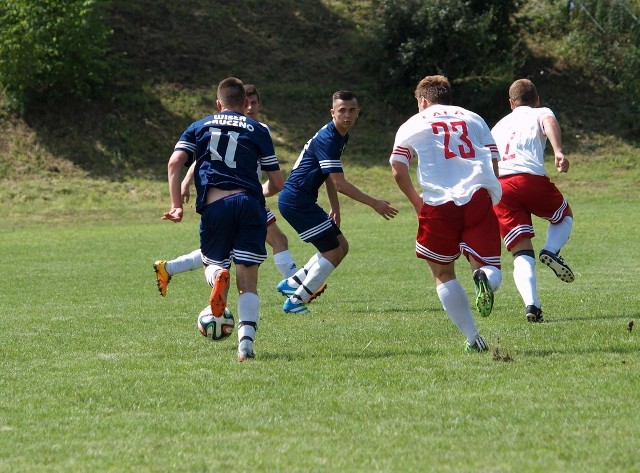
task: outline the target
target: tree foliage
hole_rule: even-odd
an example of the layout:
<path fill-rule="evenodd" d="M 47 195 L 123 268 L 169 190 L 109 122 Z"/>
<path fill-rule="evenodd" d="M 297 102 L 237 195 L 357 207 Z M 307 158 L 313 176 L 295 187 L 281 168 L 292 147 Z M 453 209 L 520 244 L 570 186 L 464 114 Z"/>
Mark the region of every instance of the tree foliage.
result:
<path fill-rule="evenodd" d="M 552 2 L 544 2 L 529 12 L 536 33 L 546 35 L 560 44 L 559 56 L 565 61 L 578 69 L 584 77 L 602 83 L 607 89 L 612 89 L 624 97 L 628 104 L 629 117 L 640 113 L 640 81 L 637 74 L 640 69 L 640 0 L 604 0 L 574 1 L 556 0 Z"/>
<path fill-rule="evenodd" d="M 640 111 L 640 80 L 637 75 L 640 70 L 640 14 L 637 3 L 614 0 L 593 0 L 588 3 L 582 2 L 573 2 L 569 12 L 569 32 L 566 36 L 568 51 L 580 53 L 572 56 L 575 60 L 589 65 L 590 74 L 603 78 L 611 83 L 614 89 L 626 97 L 630 104 L 636 111 Z"/>
<path fill-rule="evenodd" d="M 52 103 L 64 97 L 89 97 L 103 86 L 108 69 L 106 58 L 110 30 L 101 19 L 108 2 L 101 0 L 3 0 L 0 5 L 0 83 L 12 107 L 24 111 L 36 102 Z"/>
<path fill-rule="evenodd" d="M 500 94 L 504 97 L 504 84 L 512 80 L 515 73 L 523 61 L 516 17 L 518 9 L 518 0 L 435 0 L 427 2 L 420 0 L 383 0 L 378 6 L 376 44 L 370 61 L 388 90 L 412 88 L 424 75 L 443 74 L 456 84 L 454 92 L 457 96 L 464 95 L 467 102 L 480 102 L 483 98 L 474 93 L 482 82 L 485 92 L 494 84 L 499 84 Z"/>

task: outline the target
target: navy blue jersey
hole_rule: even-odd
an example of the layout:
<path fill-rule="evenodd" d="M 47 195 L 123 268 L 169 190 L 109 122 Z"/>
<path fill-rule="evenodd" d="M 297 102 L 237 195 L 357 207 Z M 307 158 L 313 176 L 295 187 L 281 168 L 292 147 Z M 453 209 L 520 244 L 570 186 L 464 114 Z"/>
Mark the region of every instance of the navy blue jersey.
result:
<path fill-rule="evenodd" d="M 279 170 L 279 164 L 275 155 L 274 146 L 268 128 L 251 118 L 235 112 L 225 111 L 202 119 L 191 124 L 181 136 L 174 149 L 186 151 L 189 158 L 185 165 L 190 166 L 193 161 L 197 161 L 194 179 L 197 192 L 196 211 L 201 214 L 208 188 L 214 187 L 225 190 L 242 189 L 256 197 L 262 205 L 265 205 L 259 174 L 260 169 L 267 171 Z"/>
<path fill-rule="evenodd" d="M 305 145 L 294 165 L 289 177 L 286 181 L 280 197 L 297 204 L 304 204 L 316 202 L 318 197 L 318 190 L 325 181 L 330 173 L 343 173 L 341 157 L 349 138 L 348 134 L 343 137 L 338 131 L 332 120 L 318 131 Z"/>

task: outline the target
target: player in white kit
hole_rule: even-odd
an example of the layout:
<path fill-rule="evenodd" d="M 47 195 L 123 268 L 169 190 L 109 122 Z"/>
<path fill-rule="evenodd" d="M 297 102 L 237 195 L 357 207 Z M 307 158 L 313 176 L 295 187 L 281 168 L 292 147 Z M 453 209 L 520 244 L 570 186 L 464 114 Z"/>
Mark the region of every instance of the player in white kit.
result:
<path fill-rule="evenodd" d="M 454 261 L 464 254 L 470 264 L 476 289 L 476 305 L 481 316 L 487 316 L 492 312 L 495 291 L 501 284 L 500 258 L 501 246 L 498 223 L 492 207 L 500 199 L 501 189 L 497 177 L 497 161 L 499 156 L 488 126 L 480 116 L 461 107 L 451 105 L 451 90 L 449 82 L 445 76 L 428 76 L 420 81 L 415 91 L 419 112 L 404 123 L 397 132 L 390 162 L 396 183 L 415 208 L 419 221 L 416 243 L 416 256 L 427 261 L 436 284 L 436 291 L 446 313 L 467 339 L 464 350 L 481 352 L 489 349 L 487 343 L 479 333 L 472 316 L 468 298 L 455 273 Z M 409 172 L 410 163 L 417 156 L 418 162 L 417 176 L 422 195 L 415 190 Z"/>
<path fill-rule="evenodd" d="M 567 201 L 548 176 L 544 164 L 544 151 L 548 137 L 554 152 L 556 169 L 560 172 L 568 172 L 569 162 L 563 152 L 560 127 L 554 113 L 548 108 L 540 106 L 540 100 L 535 86 L 529 79 L 518 79 L 509 88 L 509 101 L 512 112 L 499 121 L 492 130 L 501 158 L 499 165 L 499 180 L 503 190 L 502 200 L 494 207 L 500 223 L 500 231 L 506 247 L 512 253 L 514 260 L 513 276 L 517 288 L 524 302 L 527 321 L 543 323 L 541 304 L 538 297 L 535 270 L 535 255 L 531 239 L 535 236 L 532 221 L 532 214 L 549 221 L 546 241 L 539 255 L 540 261 L 550 267 L 559 279 L 569 283 L 574 281 L 574 273 L 558 254 L 569 239 L 573 224 L 573 214 Z"/>

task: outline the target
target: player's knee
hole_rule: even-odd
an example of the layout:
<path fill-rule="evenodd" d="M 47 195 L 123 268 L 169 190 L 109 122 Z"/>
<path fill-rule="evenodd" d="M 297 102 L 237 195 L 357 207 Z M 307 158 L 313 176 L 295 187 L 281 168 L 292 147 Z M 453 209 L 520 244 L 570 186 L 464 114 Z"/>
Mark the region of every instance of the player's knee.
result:
<path fill-rule="evenodd" d="M 349 250 L 349 244 L 347 240 L 343 234 L 340 234 L 336 236 L 342 253 L 342 259 L 346 256 Z"/>

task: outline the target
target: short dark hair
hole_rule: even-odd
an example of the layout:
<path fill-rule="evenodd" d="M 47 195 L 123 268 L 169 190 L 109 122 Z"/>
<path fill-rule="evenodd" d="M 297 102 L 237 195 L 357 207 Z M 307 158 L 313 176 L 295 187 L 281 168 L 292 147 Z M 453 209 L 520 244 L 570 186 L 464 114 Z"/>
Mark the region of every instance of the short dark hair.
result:
<path fill-rule="evenodd" d="M 518 79 L 509 87 L 509 98 L 518 106 L 535 106 L 538 98 L 537 90 L 533 82 L 528 79 Z"/>
<path fill-rule="evenodd" d="M 448 79 L 442 75 L 425 76 L 418 84 L 414 93 L 416 98 L 424 97 L 430 104 L 450 105 L 452 102 L 452 96 L 451 87 Z"/>
<path fill-rule="evenodd" d="M 252 96 L 256 96 L 259 103 L 261 103 L 262 102 L 260 93 L 254 84 L 245 84 L 244 87 L 246 92 L 246 96 L 248 97 Z"/>
<path fill-rule="evenodd" d="M 243 84 L 241 80 L 235 77 L 228 77 L 219 83 L 217 90 L 217 99 L 225 106 L 231 108 L 236 108 L 240 107 L 243 108 L 246 100 L 246 92 Z"/>
<path fill-rule="evenodd" d="M 334 93 L 332 97 L 332 103 L 336 101 L 337 100 L 344 100 L 344 101 L 356 99 L 357 101 L 357 98 L 353 92 L 346 90 L 341 90 L 334 92 Z"/>

